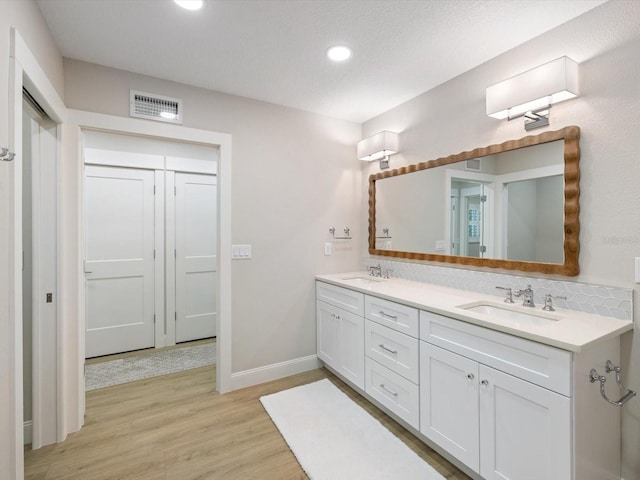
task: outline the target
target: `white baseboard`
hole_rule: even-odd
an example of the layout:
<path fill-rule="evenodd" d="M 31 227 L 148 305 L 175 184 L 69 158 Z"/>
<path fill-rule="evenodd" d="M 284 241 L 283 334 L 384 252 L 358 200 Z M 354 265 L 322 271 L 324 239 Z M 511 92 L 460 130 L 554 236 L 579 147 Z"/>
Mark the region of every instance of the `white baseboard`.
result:
<path fill-rule="evenodd" d="M 23 429 L 24 433 L 24 442 L 22 442 L 26 445 L 32 443 L 32 431 L 33 423 L 30 419 L 29 421 L 25 421 L 23 425 L 24 425 Z"/>
<path fill-rule="evenodd" d="M 300 373 L 319 368 L 321 364 L 316 355 L 312 355 L 274 364 L 234 373 L 231 374 L 231 390 L 235 390 L 252 386 Z"/>

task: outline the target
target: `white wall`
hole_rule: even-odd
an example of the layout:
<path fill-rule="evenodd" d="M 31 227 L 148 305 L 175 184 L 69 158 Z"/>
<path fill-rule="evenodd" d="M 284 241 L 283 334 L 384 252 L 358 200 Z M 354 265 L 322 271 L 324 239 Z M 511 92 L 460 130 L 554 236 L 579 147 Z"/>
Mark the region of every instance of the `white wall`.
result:
<path fill-rule="evenodd" d="M 580 98 L 552 107 L 550 126 L 530 133 L 554 130 L 573 124 L 581 126 L 580 266 L 581 272 L 576 281 L 635 289 L 637 296 L 638 286 L 634 282 L 633 258 L 640 255 L 640 225 L 637 220 L 640 207 L 640 164 L 638 157 L 640 138 L 637 133 L 640 117 L 640 2 L 611 1 L 581 17 L 500 56 L 364 124 L 363 135 L 367 136 L 382 130 L 400 131 L 401 153 L 391 158 L 392 167 L 415 163 L 525 136 L 522 119 L 509 122 L 491 119 L 485 115 L 485 87 L 550 60 L 566 55 L 580 63 Z M 634 399 L 623 408 L 622 422 L 623 438 L 623 473 L 625 480 L 640 480 L 640 400 Z M 628 387 L 640 390 L 640 330 L 623 336 L 623 367 Z M 640 306 L 634 304 L 634 319 L 640 318 Z M 370 173 L 377 172 L 377 166 L 371 165 Z"/>
<path fill-rule="evenodd" d="M 232 243 L 252 245 L 253 259 L 233 262 L 232 345 L 232 373 L 240 372 L 315 354 L 315 302 L 313 276 L 318 273 L 358 269 L 359 243 L 365 233 L 359 230 L 363 191 L 360 162 L 356 159 L 355 146 L 360 137 L 360 125 L 316 115 L 289 108 L 197 88 L 72 60 L 65 59 L 65 94 L 68 108 L 128 117 L 130 88 L 183 99 L 184 126 L 229 133 L 233 136 Z M 332 256 L 324 256 L 324 243 L 328 238 L 328 229 L 335 226 L 338 232 L 347 226 L 351 228 L 356 241 L 336 243 Z"/>

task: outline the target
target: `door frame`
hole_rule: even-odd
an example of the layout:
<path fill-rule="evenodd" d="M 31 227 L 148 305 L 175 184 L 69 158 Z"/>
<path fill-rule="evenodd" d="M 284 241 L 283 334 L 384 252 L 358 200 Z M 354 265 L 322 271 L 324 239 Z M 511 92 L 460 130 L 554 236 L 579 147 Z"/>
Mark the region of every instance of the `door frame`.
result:
<path fill-rule="evenodd" d="M 62 442 L 68 433 L 79 430 L 84 419 L 84 300 L 82 262 L 81 201 L 82 197 L 81 138 L 79 127 L 102 129 L 125 133 L 161 137 L 218 146 L 220 150 L 218 169 L 219 188 L 218 247 L 218 270 L 220 277 L 217 289 L 219 308 L 216 389 L 222 393 L 231 389 L 231 135 L 141 120 L 68 110 L 43 69 L 15 27 L 11 27 L 9 32 L 8 85 L 8 126 L 7 147 L 16 154 L 16 160 L 0 165 L 0 215 L 3 225 L 0 229 L 0 251 L 5 251 L 0 261 L 0 326 L 5 334 L 0 337 L 0 376 L 4 387 L 0 389 L 0 402 L 4 407 L 0 413 L 0 467 L 12 478 L 19 480 L 24 478 L 23 422 L 22 281 L 21 251 L 22 247 L 22 181 L 21 163 L 22 147 L 22 90 L 24 85 L 57 125 L 57 153 L 59 214 L 57 220 L 57 265 L 58 301 L 56 311 L 59 322 L 57 326 L 56 365 L 50 366 L 55 371 L 57 391 L 49 394 L 57 396 L 57 440 Z M 74 122 L 67 122 L 71 115 Z"/>
<path fill-rule="evenodd" d="M 77 110 L 68 109 L 68 121 L 84 130 L 94 130 L 117 134 L 133 135 L 191 143 L 197 143 L 217 147 L 219 151 L 216 175 L 218 179 L 218 220 L 217 270 L 219 280 L 216 285 L 216 295 L 218 307 L 216 331 L 217 335 L 216 390 L 221 393 L 232 391 L 231 376 L 231 306 L 232 302 L 231 289 L 231 160 L 232 135 L 228 134 L 185 127 L 178 125 L 162 123 Z M 84 305 L 84 291 L 81 291 L 79 301 Z M 84 252 L 79 251 L 77 261 L 81 262 Z M 83 353 L 85 339 L 81 339 Z M 80 233 L 84 239 L 84 232 Z M 84 226 L 80 225 L 80 231 Z"/>
<path fill-rule="evenodd" d="M 6 448 L 0 463 L 11 478 L 21 480 L 24 476 L 24 420 L 23 401 L 22 254 L 22 153 L 23 87 L 27 87 L 30 93 L 43 108 L 56 125 L 56 142 L 55 151 L 57 175 L 56 186 L 60 184 L 61 174 L 63 130 L 61 126 L 66 120 L 67 112 L 65 105 L 24 40 L 15 28 L 11 26 L 9 34 L 10 38 L 8 84 L 8 148 L 16 154 L 16 159 L 3 169 L 3 179 L 7 188 L 3 189 L 1 201 L 3 205 L 0 216 L 7 223 L 0 244 L 6 255 L 0 265 L 3 286 L 0 298 L 2 305 L 2 328 L 5 333 L 1 346 L 3 360 L 7 359 L 7 367 L 1 372 L 9 388 L 0 389 L 0 404 L 5 405 L 0 414 L 1 445 Z M 64 330 L 59 322 L 55 327 L 59 344 L 51 350 L 56 357 L 54 365 L 48 358 L 46 366 L 37 362 L 42 359 L 36 355 L 33 362 L 34 403 L 49 398 L 57 398 L 55 437 L 57 441 L 63 440 L 67 432 L 76 429 L 76 422 L 82 415 L 74 415 L 73 385 L 67 385 L 67 390 L 62 389 L 71 372 L 68 361 L 73 355 L 73 348 L 64 349 Z M 56 304 L 56 316 L 60 320 L 63 310 L 61 283 L 62 276 L 59 267 L 56 273 L 58 296 Z M 59 215 L 55 220 L 57 242 L 56 263 L 64 251 L 60 241 L 62 220 Z M 35 383 L 47 375 L 53 375 L 56 381 L 43 384 Z M 59 188 L 55 194 L 59 202 L 62 196 Z M 34 338 L 41 334 L 35 330 L 38 326 L 34 325 Z M 65 400 L 71 400 L 64 406 Z"/>

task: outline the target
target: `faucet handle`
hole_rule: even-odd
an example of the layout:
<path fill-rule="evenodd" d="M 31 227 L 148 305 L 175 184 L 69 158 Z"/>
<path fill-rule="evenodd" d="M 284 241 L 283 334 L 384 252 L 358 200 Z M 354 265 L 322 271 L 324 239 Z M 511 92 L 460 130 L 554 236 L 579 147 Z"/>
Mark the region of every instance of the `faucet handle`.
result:
<path fill-rule="evenodd" d="M 512 297 L 513 293 L 512 288 L 508 287 L 496 286 L 496 289 L 505 290 L 506 294 L 506 298 L 504 300 L 505 303 L 515 303 Z"/>
<path fill-rule="evenodd" d="M 391 269 L 386 269 L 384 274 L 384 278 L 388 279 L 391 277 L 391 273 L 394 271 Z"/>
<path fill-rule="evenodd" d="M 545 303 L 542 309 L 546 311 L 555 311 L 552 300 L 553 298 L 566 300 L 567 298 L 566 296 L 562 295 L 553 295 L 549 293 L 548 292 L 545 296 Z"/>

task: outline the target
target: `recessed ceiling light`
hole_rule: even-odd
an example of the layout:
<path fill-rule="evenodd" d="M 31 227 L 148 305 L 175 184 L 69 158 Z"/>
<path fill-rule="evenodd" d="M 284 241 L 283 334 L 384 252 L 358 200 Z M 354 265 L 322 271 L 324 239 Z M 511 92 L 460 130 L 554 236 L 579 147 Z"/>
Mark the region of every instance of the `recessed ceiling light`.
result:
<path fill-rule="evenodd" d="M 194 11 L 197 10 L 201 9 L 203 5 L 203 0 L 174 0 L 175 3 L 181 7 L 185 9 Z"/>
<path fill-rule="evenodd" d="M 345 61 L 351 57 L 351 49 L 343 45 L 337 45 L 331 47 L 327 50 L 327 54 L 328 58 L 336 62 Z"/>

